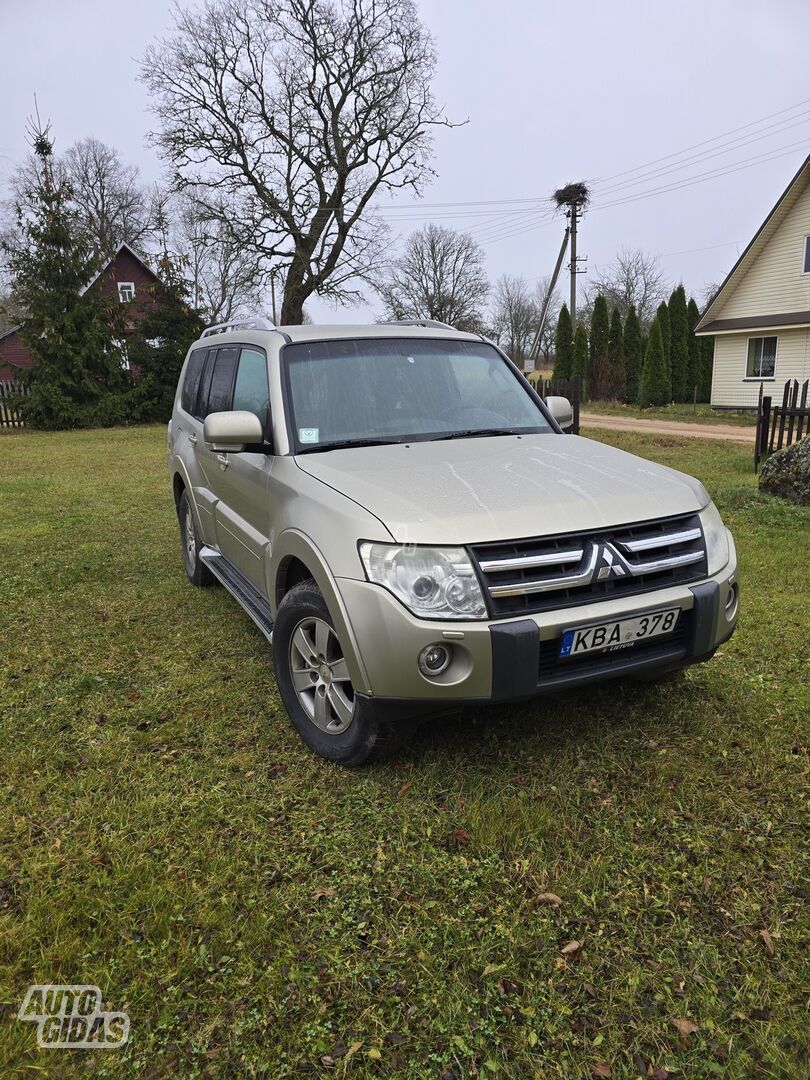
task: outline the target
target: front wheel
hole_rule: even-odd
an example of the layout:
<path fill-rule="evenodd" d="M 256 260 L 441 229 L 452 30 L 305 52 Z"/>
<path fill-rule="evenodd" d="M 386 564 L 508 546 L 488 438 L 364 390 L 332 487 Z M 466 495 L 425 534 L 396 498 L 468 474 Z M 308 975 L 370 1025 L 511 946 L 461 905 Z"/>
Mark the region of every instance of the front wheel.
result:
<path fill-rule="evenodd" d="M 310 579 L 299 583 L 287 593 L 279 607 L 273 631 L 273 652 L 277 683 L 281 697 L 294 726 L 305 743 L 323 758 L 348 766 L 357 766 L 373 759 L 380 759 L 395 751 L 413 730 L 414 723 L 407 721 L 387 722 L 370 702 L 355 695 L 342 647 L 324 599 L 315 582 Z"/>

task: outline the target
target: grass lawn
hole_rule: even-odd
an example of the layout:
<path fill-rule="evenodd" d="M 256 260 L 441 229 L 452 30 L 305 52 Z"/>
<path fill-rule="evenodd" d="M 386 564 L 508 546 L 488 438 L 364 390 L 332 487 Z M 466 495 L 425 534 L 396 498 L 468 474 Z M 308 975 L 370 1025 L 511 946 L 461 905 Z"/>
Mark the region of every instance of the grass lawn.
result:
<path fill-rule="evenodd" d="M 627 405 L 614 401 L 589 401 L 581 406 L 583 411 L 604 415 L 612 415 L 646 419 L 656 419 L 709 424 L 726 424 L 734 426 L 756 426 L 756 412 L 714 410 L 707 403 L 689 404 L 672 403 L 666 406 L 651 406 L 645 409 L 634 405 Z"/>
<path fill-rule="evenodd" d="M 279 702 L 265 640 L 222 589 L 195 590 L 185 582 L 165 471 L 163 428 L 0 436 L 0 638 L 0 1002 L 0 1075 L 167 1077 L 544 1078 L 614 1077 L 795 1078 L 805 1074 L 808 1029 L 802 996 L 803 932 L 802 800 L 807 794 L 810 512 L 758 494 L 747 447 L 614 433 L 604 439 L 700 476 L 736 535 L 742 566 L 743 610 L 739 632 L 710 663 L 656 687 L 619 683 L 507 708 L 478 710 L 426 727 L 394 761 L 354 773 L 312 756 L 292 731 Z M 15 1020 L 25 989 L 32 982 L 98 983 L 108 1008 L 129 1010 L 132 1036 L 123 1051 L 36 1050 L 34 1026 Z"/>

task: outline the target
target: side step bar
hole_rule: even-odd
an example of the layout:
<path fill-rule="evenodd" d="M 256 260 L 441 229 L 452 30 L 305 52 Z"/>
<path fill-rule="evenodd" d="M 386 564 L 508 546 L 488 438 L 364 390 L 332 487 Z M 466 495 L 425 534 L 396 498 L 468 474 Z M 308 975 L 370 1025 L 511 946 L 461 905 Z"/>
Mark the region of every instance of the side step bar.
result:
<path fill-rule="evenodd" d="M 237 601 L 271 643 L 274 622 L 268 603 L 248 579 L 219 553 L 212 548 L 206 546 L 201 549 L 200 558 L 203 563 Z"/>

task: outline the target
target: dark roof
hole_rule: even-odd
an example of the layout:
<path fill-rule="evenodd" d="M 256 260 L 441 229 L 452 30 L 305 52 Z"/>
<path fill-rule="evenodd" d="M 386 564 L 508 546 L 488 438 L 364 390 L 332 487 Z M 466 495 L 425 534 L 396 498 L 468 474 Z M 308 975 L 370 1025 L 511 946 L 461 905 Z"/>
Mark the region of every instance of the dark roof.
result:
<path fill-rule="evenodd" d="M 719 333 L 725 331 L 748 329 L 769 328 L 810 325 L 810 310 L 797 312 L 778 314 L 768 314 L 755 316 L 713 320 L 701 327 L 701 333 L 706 334 Z"/>
<path fill-rule="evenodd" d="M 139 263 L 143 268 L 155 281 L 159 280 L 158 276 L 155 272 L 128 243 L 122 242 L 119 246 L 114 254 L 107 262 L 94 276 L 87 284 L 81 292 L 85 292 L 108 270 L 122 252 L 125 251 Z"/>
<path fill-rule="evenodd" d="M 790 181 L 720 286 L 705 308 L 695 328 L 696 334 L 711 333 L 709 326 L 726 320 L 717 320 L 710 323 L 705 322 L 707 316 L 712 308 L 745 260 L 753 247 L 784 202 L 786 198 L 803 175 L 810 165 L 810 155 L 808 155 Z M 763 325 L 776 325 L 773 320 L 779 316 L 768 316 L 768 322 Z"/>
<path fill-rule="evenodd" d="M 23 324 L 19 324 L 0 333 L 0 341 L 8 337 L 22 329 Z"/>

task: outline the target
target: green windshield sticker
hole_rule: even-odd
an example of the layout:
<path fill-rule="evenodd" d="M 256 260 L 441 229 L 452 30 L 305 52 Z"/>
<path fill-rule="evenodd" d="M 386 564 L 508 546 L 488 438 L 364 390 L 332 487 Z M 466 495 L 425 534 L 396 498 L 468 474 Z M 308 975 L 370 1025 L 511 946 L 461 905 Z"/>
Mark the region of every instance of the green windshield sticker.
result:
<path fill-rule="evenodd" d="M 299 441 L 303 444 L 308 444 L 317 443 L 319 440 L 319 428 L 299 428 Z"/>

